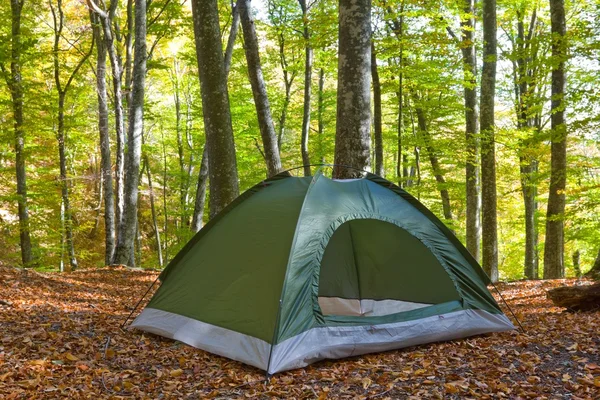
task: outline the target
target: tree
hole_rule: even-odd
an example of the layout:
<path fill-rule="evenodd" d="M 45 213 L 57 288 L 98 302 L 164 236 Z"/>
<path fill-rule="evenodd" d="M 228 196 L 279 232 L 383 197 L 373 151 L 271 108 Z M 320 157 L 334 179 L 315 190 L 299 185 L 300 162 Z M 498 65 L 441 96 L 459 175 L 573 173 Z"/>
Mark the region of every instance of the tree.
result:
<path fill-rule="evenodd" d="M 111 66 L 111 70 L 113 91 L 113 103 L 115 123 L 116 141 L 116 156 L 115 179 L 116 192 L 115 193 L 116 205 L 115 212 L 117 229 L 120 228 L 123 214 L 124 202 L 124 186 L 125 164 L 124 154 L 125 140 L 125 134 L 124 111 L 123 107 L 122 80 L 123 68 L 121 58 L 117 50 L 113 30 L 113 23 L 117 12 L 118 0 L 111 0 L 108 7 L 108 11 L 104 10 L 97 5 L 94 0 L 86 0 L 88 5 L 100 18 L 104 36 L 105 44 L 108 53 Z"/>
<path fill-rule="evenodd" d="M 192 9 L 194 24 L 194 35 L 200 80 L 204 123 L 208 153 L 208 165 L 210 184 L 210 217 L 214 216 L 238 196 L 239 191 L 238 186 L 237 167 L 227 85 L 221 41 L 217 0 L 193 0 Z"/>
<path fill-rule="evenodd" d="M 567 57 L 566 26 L 564 0 L 550 0 L 552 43 L 552 63 L 551 116 L 551 163 L 550 182 L 546 221 L 546 238 L 544 250 L 544 279 L 560 278 L 564 276 L 564 225 L 565 197 L 567 166 L 567 129 L 565 115 L 565 98 L 566 77 L 565 62 Z"/>
<path fill-rule="evenodd" d="M 496 78 L 497 41 L 496 34 L 497 30 L 496 7 L 496 0 L 483 0 L 483 38 L 484 42 L 483 53 L 483 67 L 481 81 L 481 105 L 480 109 L 481 117 L 480 125 L 481 133 L 481 161 L 482 201 L 482 260 L 483 268 L 493 282 L 498 281 L 498 254 L 497 231 L 497 205 L 496 166 L 494 121 L 494 110 Z"/>
<path fill-rule="evenodd" d="M 115 209 L 112 174 L 112 168 L 109 127 L 108 97 L 106 83 L 106 70 L 107 54 L 106 43 L 101 30 L 99 18 L 95 13 L 91 12 L 90 17 L 97 50 L 96 69 L 96 84 L 98 103 L 98 126 L 100 147 L 101 165 L 101 173 L 102 187 L 104 191 L 105 252 L 105 265 L 110 265 L 114 255 L 115 242 L 116 238 L 115 231 Z"/>
<path fill-rule="evenodd" d="M 370 168 L 370 129 L 371 113 L 370 102 L 371 92 L 370 88 L 371 52 L 371 0 L 339 0 L 339 39 L 337 107 L 336 128 L 334 168 L 334 176 L 339 179 L 353 178 L 361 176 L 361 170 Z M 342 166 L 348 166 L 356 169 L 346 168 Z"/>
<path fill-rule="evenodd" d="M 250 0 L 238 0 L 237 6 L 239 9 L 244 40 L 244 46 L 248 68 L 248 72 L 253 94 L 263 145 L 265 159 L 267 167 L 267 172 L 269 176 L 275 175 L 281 171 L 281 163 L 275 130 L 272 119 L 269 102 L 266 90 L 266 85 L 263 77 L 255 28 L 250 6 Z"/>
<path fill-rule="evenodd" d="M 382 101 L 381 86 L 377 64 L 377 58 L 374 42 L 371 45 L 371 73 L 373 89 L 373 94 L 374 108 L 373 117 L 374 121 L 373 124 L 375 148 L 375 173 L 380 176 L 384 175 L 383 143 L 382 122 Z"/>
<path fill-rule="evenodd" d="M 125 189 L 125 198 L 122 218 L 119 222 L 119 227 L 117 235 L 117 243 L 115 252 L 114 263 L 135 266 L 135 257 L 133 257 L 134 243 L 136 236 L 138 205 L 138 190 L 140 169 L 141 147 L 144 117 L 144 101 L 147 51 L 146 44 L 146 0 L 137 0 L 135 7 L 135 42 L 134 46 L 133 85 L 129 107 L 126 162 Z"/>
<path fill-rule="evenodd" d="M 64 20 L 64 16 L 62 0 L 57 0 L 56 9 L 52 1 L 49 2 L 53 20 L 54 39 L 53 52 L 54 80 L 58 94 L 57 127 L 56 134 L 58 144 L 61 188 L 62 204 L 62 217 L 66 239 L 66 245 L 69 258 L 70 269 L 74 271 L 78 267 L 73 240 L 73 224 L 71 207 L 69 197 L 69 183 L 67 174 L 66 137 L 67 135 L 65 127 L 65 103 L 67 95 L 72 84 L 79 71 L 92 53 L 94 45 L 94 38 L 92 38 L 92 43 L 89 49 L 79 60 L 64 83 L 61 78 L 61 63 L 59 59 L 59 54 L 61 51 L 60 43 L 63 36 Z"/>
<path fill-rule="evenodd" d="M 21 259 L 24 267 L 31 266 L 33 259 L 30 230 L 26 172 L 25 163 L 25 138 L 23 109 L 24 105 L 24 95 L 22 79 L 22 68 L 21 59 L 23 51 L 23 43 L 21 35 L 21 18 L 24 0 L 10 0 L 11 14 L 10 57 L 10 75 L 5 69 L 4 64 L 0 64 L 10 90 L 14 123 L 14 142 L 18 211 L 21 255 Z"/>
<path fill-rule="evenodd" d="M 298 0 L 302 11 L 303 29 L 302 33 L 304 41 L 305 47 L 304 85 L 303 115 L 301 137 L 301 154 L 304 167 L 304 176 L 311 176 L 310 160 L 308 146 L 310 127 L 311 105 L 311 89 L 312 75 L 313 53 L 312 47 L 310 41 L 310 32 L 308 22 L 308 9 L 307 0 Z"/>
<path fill-rule="evenodd" d="M 475 41 L 475 19 L 474 0 L 464 0 L 461 21 L 461 46 L 464 76 L 465 133 L 467 160 L 465 170 L 466 192 L 466 246 L 475 259 L 479 259 L 480 253 L 481 227 L 480 216 L 480 188 L 478 159 L 479 161 L 479 118 L 477 96 L 477 71 Z"/>

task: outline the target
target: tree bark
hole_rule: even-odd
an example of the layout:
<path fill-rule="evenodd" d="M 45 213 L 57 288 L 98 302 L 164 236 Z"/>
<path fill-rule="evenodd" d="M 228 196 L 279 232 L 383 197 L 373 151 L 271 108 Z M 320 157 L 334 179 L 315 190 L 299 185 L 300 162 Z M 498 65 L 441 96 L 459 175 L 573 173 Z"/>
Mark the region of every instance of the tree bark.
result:
<path fill-rule="evenodd" d="M 565 307 L 570 311 L 595 311 L 600 309 L 600 282 L 593 285 L 567 286 L 559 287 L 548 291 L 547 296 L 556 306 Z"/>
<path fill-rule="evenodd" d="M 371 111 L 370 107 L 371 31 L 371 0 L 339 0 L 339 39 L 337 108 L 334 167 L 333 176 L 338 179 L 355 178 L 362 176 L 361 170 L 370 169 L 370 131 Z"/>
<path fill-rule="evenodd" d="M 24 98 L 21 69 L 22 40 L 21 39 L 21 12 L 24 4 L 24 0 L 10 0 L 11 10 L 11 55 L 9 88 L 11 93 L 14 124 L 14 145 L 16 162 L 15 163 L 20 240 L 21 254 L 21 259 L 24 267 L 28 267 L 32 265 L 33 260 L 30 231 L 26 174 L 24 148 L 25 146 L 25 132 L 23 126 L 24 119 L 23 116 Z"/>
<path fill-rule="evenodd" d="M 546 222 L 546 237 L 544 255 L 544 279 L 560 278 L 564 276 L 564 221 L 567 157 L 567 133 L 564 106 L 564 101 L 566 82 L 565 62 L 567 57 L 566 50 L 566 26 L 564 0 L 550 0 L 553 68 L 552 73 L 551 106 L 551 161 L 550 182 Z"/>
<path fill-rule="evenodd" d="M 593 265 L 590 271 L 588 271 L 585 275 L 586 277 L 598 280 L 600 280 L 600 249 L 599 249 Z"/>
<path fill-rule="evenodd" d="M 257 38 L 253 18 L 251 14 L 250 4 L 250 0 L 238 0 L 237 6 L 239 9 L 244 40 L 244 46 L 248 68 L 249 79 L 251 84 L 258 121 L 262 139 L 267 170 L 269 177 L 275 175 L 281 171 L 281 162 L 277 142 L 277 138 L 272 119 L 268 97 L 261 67 Z"/>
<path fill-rule="evenodd" d="M 200 78 L 203 111 L 211 188 L 210 193 L 210 213 L 211 217 L 215 215 L 239 195 L 236 159 L 227 85 L 222 48 L 221 44 L 217 0 L 192 0 L 192 7 L 197 58 Z"/>
<path fill-rule="evenodd" d="M 485 271 L 494 283 L 498 280 L 497 208 L 496 170 L 494 120 L 494 107 L 496 75 L 497 42 L 496 35 L 497 31 L 496 0 L 483 0 L 483 38 L 484 42 L 483 53 L 483 66 L 481 82 L 481 119 L 480 123 L 481 135 L 481 154 L 482 210 L 482 263 Z"/>
<path fill-rule="evenodd" d="M 465 171 L 466 189 L 466 242 L 467 248 L 473 257 L 478 260 L 480 256 L 480 243 L 481 239 L 479 169 L 478 165 L 479 155 L 479 119 L 476 87 L 477 83 L 477 75 L 476 52 L 474 39 L 475 19 L 474 0 L 464 0 L 463 11 L 466 15 L 461 20 L 462 41 L 461 45 L 464 75 L 465 132 L 467 158 Z"/>
<path fill-rule="evenodd" d="M 378 70 L 376 54 L 374 42 L 371 42 L 371 72 L 373 91 L 374 110 L 373 117 L 374 138 L 375 146 L 375 173 L 380 176 L 384 176 L 383 144 L 382 125 L 382 110 L 381 87 Z"/>
<path fill-rule="evenodd" d="M 318 108 L 317 112 L 318 126 L 319 150 L 320 162 L 323 163 L 325 162 L 325 155 L 323 145 L 324 121 L 323 122 L 324 104 L 324 70 L 322 67 L 319 71 L 318 92 Z"/>
<path fill-rule="evenodd" d="M 153 229 L 154 230 L 157 249 L 157 253 L 159 261 L 159 265 L 161 268 L 164 266 L 160 233 L 158 226 L 157 216 L 155 204 L 155 198 L 153 188 L 152 177 L 150 167 L 149 159 L 147 155 L 148 154 L 144 154 L 144 161 L 149 188 L 149 194 L 151 210 Z"/>
<path fill-rule="evenodd" d="M 279 57 L 283 75 L 285 91 L 284 101 L 278 123 L 277 143 L 279 151 L 281 152 L 281 146 L 286 127 L 287 113 L 289 106 L 291 95 L 291 88 L 296 75 L 296 71 L 289 72 L 285 51 L 285 37 L 282 31 L 278 34 L 279 50 Z"/>
<path fill-rule="evenodd" d="M 311 105 L 311 90 L 312 74 L 313 52 L 310 41 L 310 33 L 308 23 L 308 17 L 307 0 L 298 0 L 302 11 L 303 23 L 303 35 L 305 46 L 304 88 L 303 114 L 303 118 L 301 136 L 301 150 L 302 160 L 304 167 L 304 176 L 311 176 L 310 160 L 308 147 L 310 127 Z"/>
<path fill-rule="evenodd" d="M 427 122 L 424 111 L 421 107 L 416 107 L 415 110 L 417 115 L 417 119 L 419 131 L 428 154 L 433 173 L 437 183 L 438 189 L 440 193 L 443 208 L 444 218 L 449 221 L 454 219 L 451 209 L 450 197 L 446 186 L 446 182 L 434 148 L 430 134 L 428 130 Z"/>
<path fill-rule="evenodd" d="M 208 156 L 208 148 L 205 144 L 202 156 L 200 169 L 197 186 L 194 211 L 191 228 L 193 232 L 197 232 L 203 227 L 203 219 L 205 207 L 206 193 L 206 185 L 209 173 Z"/>
<path fill-rule="evenodd" d="M 98 103 L 98 121 L 101 161 L 101 177 L 104 194 L 105 249 L 105 265 L 110 265 L 114 254 L 115 242 L 115 210 L 112 175 L 112 166 L 109 133 L 109 123 L 108 100 L 106 82 L 106 70 L 107 54 L 106 43 L 101 32 L 99 19 L 95 13 L 90 14 L 92 20 L 93 30 L 97 47 L 96 74 L 97 93 Z"/>
<path fill-rule="evenodd" d="M 137 0 L 135 8 L 135 38 L 134 51 L 133 82 L 129 114 L 127 142 L 128 148 L 126 162 L 127 163 L 125 181 L 125 199 L 122 219 L 120 223 L 117 238 L 117 246 L 115 252 L 114 264 L 120 264 L 135 266 L 135 259 L 132 257 L 136 233 L 138 200 L 138 194 L 141 148 L 141 140 L 143 132 L 144 101 L 146 66 L 146 0 Z"/>
<path fill-rule="evenodd" d="M 236 38 L 239 27 L 240 16 L 239 9 L 234 2 L 232 10 L 232 23 L 228 38 L 226 49 L 224 55 L 224 61 L 225 75 L 228 76 L 230 69 L 232 56 Z"/>

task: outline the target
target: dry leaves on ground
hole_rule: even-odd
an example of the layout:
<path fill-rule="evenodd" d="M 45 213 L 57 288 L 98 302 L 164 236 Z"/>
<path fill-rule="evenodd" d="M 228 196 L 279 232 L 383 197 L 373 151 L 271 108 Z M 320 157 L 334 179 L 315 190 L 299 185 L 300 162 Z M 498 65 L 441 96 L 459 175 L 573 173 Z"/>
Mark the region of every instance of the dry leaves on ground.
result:
<path fill-rule="evenodd" d="M 383 399 L 412 398 L 501 398 L 600 399 L 600 312 L 584 313 L 568 313 L 551 305 L 544 294 L 547 289 L 565 284 L 575 284 L 573 280 L 535 281 L 500 284 L 499 288 L 527 331 L 485 335 L 451 342 L 432 344 L 342 360 L 321 362 L 303 369 L 278 374 L 267 383 L 262 371 L 170 340 L 119 327 L 137 301 L 156 277 L 156 273 L 107 268 L 60 274 L 29 271 L 0 267 L 0 398 L 10 399 L 95 398 L 186 399 L 210 398 Z M 110 335 L 110 344 L 104 347 Z"/>

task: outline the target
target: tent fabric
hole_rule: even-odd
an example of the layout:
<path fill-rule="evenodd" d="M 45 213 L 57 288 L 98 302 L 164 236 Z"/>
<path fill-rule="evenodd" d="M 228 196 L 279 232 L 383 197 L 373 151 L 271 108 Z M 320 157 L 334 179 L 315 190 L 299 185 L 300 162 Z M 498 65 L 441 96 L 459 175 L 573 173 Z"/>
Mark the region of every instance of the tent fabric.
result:
<path fill-rule="evenodd" d="M 262 182 L 243 194 L 204 227 L 182 250 L 161 274 L 162 284 L 145 309 L 133 323 L 134 327 L 181 341 L 202 349 L 253 365 L 270 373 L 304 366 L 321 359 L 342 357 L 489 332 L 514 329 L 487 289 L 488 278 L 474 259 L 445 225 L 412 196 L 383 178 L 370 174 L 362 179 L 335 181 L 318 172 L 314 176 L 302 178 L 280 175 Z"/>

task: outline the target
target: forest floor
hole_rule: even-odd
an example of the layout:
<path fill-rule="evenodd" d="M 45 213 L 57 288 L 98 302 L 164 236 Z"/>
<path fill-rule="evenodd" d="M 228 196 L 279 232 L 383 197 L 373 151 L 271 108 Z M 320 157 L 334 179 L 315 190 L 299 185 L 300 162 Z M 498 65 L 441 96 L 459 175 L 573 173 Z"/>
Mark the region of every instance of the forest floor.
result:
<path fill-rule="evenodd" d="M 517 331 L 485 335 L 449 342 L 432 344 L 342 360 L 321 362 L 303 369 L 277 374 L 267 384 L 262 371 L 170 340 L 119 327 L 156 276 L 156 272 L 134 271 L 107 268 L 83 270 L 72 273 L 42 273 L 0 266 L 0 399 L 105 398 L 193 399 L 204 398 L 318 398 L 371 398 L 375 399 L 422 398 L 479 398 L 600 399 L 600 312 L 569 313 L 553 306 L 544 296 L 547 289 L 566 284 L 574 284 L 575 280 L 529 281 L 501 284 L 499 288 L 525 327 L 526 334 Z M 110 335 L 112 339 L 109 347 L 104 346 Z"/>

